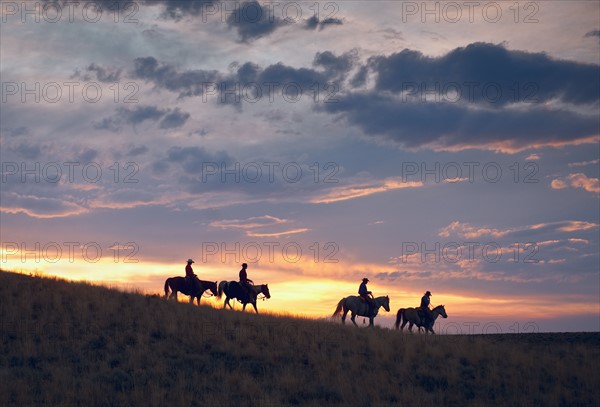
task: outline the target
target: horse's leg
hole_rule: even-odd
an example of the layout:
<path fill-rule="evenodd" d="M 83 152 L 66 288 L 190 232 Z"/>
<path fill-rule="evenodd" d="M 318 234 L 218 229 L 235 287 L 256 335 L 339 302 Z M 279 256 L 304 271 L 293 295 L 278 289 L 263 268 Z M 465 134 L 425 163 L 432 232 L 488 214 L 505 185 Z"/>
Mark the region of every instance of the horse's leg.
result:
<path fill-rule="evenodd" d="M 412 330 L 414 323 L 411 321 L 409 321 L 409 326 L 408 331 L 409 329 L 410 333 L 413 333 Z"/>
<path fill-rule="evenodd" d="M 258 314 L 258 312 L 256 302 L 253 302 L 252 304 L 254 308 L 256 314 Z"/>
<path fill-rule="evenodd" d="M 345 319 L 346 321 L 347 314 L 349 310 L 344 307 L 343 310 L 342 318 L 341 318 L 342 320 L 342 324 L 345 324 Z"/>
<path fill-rule="evenodd" d="M 374 317 L 369 317 L 369 327 L 374 327 Z"/>
<path fill-rule="evenodd" d="M 352 321 L 354 325 L 358 327 L 358 326 L 355 321 L 355 320 L 356 315 L 353 310 L 351 313 L 351 321 Z"/>

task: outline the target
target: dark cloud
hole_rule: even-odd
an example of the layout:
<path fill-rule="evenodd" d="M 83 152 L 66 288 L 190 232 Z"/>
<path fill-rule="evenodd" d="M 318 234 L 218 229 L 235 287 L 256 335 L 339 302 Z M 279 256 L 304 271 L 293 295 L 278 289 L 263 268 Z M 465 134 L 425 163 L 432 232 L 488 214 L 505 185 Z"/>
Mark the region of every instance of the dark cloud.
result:
<path fill-rule="evenodd" d="M 94 149 L 88 149 L 78 155 L 77 160 L 79 162 L 90 162 L 95 159 L 98 155 L 98 151 Z"/>
<path fill-rule="evenodd" d="M 317 16 L 315 15 L 313 15 L 313 16 L 305 21 L 305 23 L 304 28 L 307 29 L 312 30 L 316 29 L 319 25 L 319 20 Z"/>
<path fill-rule="evenodd" d="M 150 150 L 145 146 L 143 145 L 141 146 L 139 146 L 130 148 L 126 154 L 128 155 L 126 156 L 136 156 L 144 154 Z"/>
<path fill-rule="evenodd" d="M 333 18 L 327 18 L 321 21 L 319 19 L 316 15 L 314 15 L 305 21 L 303 28 L 309 30 L 316 30 L 314 29 L 322 30 L 327 27 L 337 25 L 343 25 L 343 21 L 341 19 Z"/>
<path fill-rule="evenodd" d="M 334 55 L 331 51 L 326 51 L 322 52 L 317 52 L 313 61 L 313 66 L 325 68 L 327 77 L 330 78 L 343 77 L 346 73 L 350 71 L 358 59 L 357 53 L 355 51 L 351 51 L 339 56 Z"/>
<path fill-rule="evenodd" d="M 155 106 L 145 105 L 147 106 L 141 105 L 142 106 L 137 106 L 132 109 L 124 108 L 118 108 L 118 115 L 122 118 L 125 123 L 135 125 L 147 120 L 157 120 L 162 117 L 166 114 L 167 110 L 160 109 Z"/>
<path fill-rule="evenodd" d="M 9 147 L 8 149 L 22 157 L 26 159 L 35 159 L 39 157 L 41 153 L 40 145 L 29 144 L 31 143 L 24 142 L 17 145 L 13 147 Z"/>
<path fill-rule="evenodd" d="M 102 119 L 100 122 L 93 125 L 94 129 L 103 129 L 118 132 L 123 124 L 126 124 L 134 126 L 148 120 L 155 121 L 162 119 L 160 123 L 160 128 L 166 129 L 179 127 L 183 126 L 190 116 L 189 113 L 181 112 L 179 108 L 171 109 L 159 109 L 158 107 L 149 105 L 140 105 L 131 109 L 123 107 L 116 109 L 116 114 L 110 117 Z"/>
<path fill-rule="evenodd" d="M 579 104 L 597 103 L 599 99 L 600 79 L 600 71 L 598 65 L 593 65 L 554 59 L 543 53 L 533 53 L 521 51 L 509 50 L 500 45 L 485 43 L 474 43 L 465 47 L 457 48 L 440 57 L 428 57 L 418 51 L 406 49 L 388 56 L 371 57 L 369 65 L 377 74 L 376 90 L 402 93 L 411 84 L 424 84 L 429 89 L 435 89 L 435 84 L 448 91 L 457 86 L 461 90 L 463 99 L 496 107 L 500 107 L 513 102 L 528 101 L 542 103 L 555 99 L 568 103 Z"/>
<path fill-rule="evenodd" d="M 176 108 L 171 112 L 166 114 L 160 123 L 160 128 L 163 129 L 175 128 L 183 126 L 190 116 L 190 114 L 186 112 L 181 112 L 180 108 Z"/>
<path fill-rule="evenodd" d="M 19 194 L 15 192 L 3 193 L 2 206 L 3 211 L 10 213 L 24 213 L 31 217 L 42 218 L 62 217 L 66 216 L 77 215 L 86 212 L 87 209 L 73 202 L 66 200 L 56 198 L 40 197 L 33 195 L 29 195 Z"/>
<path fill-rule="evenodd" d="M 341 19 L 335 18 L 327 18 L 323 20 L 320 23 L 321 28 L 323 28 L 330 25 L 343 25 L 343 21 Z"/>
<path fill-rule="evenodd" d="M 584 37 L 599 37 L 600 39 L 600 30 L 594 30 L 587 32 Z"/>
<path fill-rule="evenodd" d="M 284 85 L 289 84 L 294 84 L 300 86 L 303 90 L 307 90 L 314 86 L 315 83 L 323 84 L 329 81 L 329 78 L 326 73 L 320 73 L 313 69 L 303 68 L 296 68 L 285 65 L 282 63 L 277 63 L 266 68 L 261 72 L 258 78 L 261 83 L 276 83 Z"/>
<path fill-rule="evenodd" d="M 246 1 L 248 2 L 235 3 L 234 11 L 227 17 L 227 24 L 236 29 L 241 42 L 248 42 L 270 34 L 278 28 L 286 23 L 282 20 L 263 8 L 257 1 Z"/>
<path fill-rule="evenodd" d="M 89 72 L 94 72 L 98 81 L 108 83 L 112 83 L 120 81 L 122 69 L 114 68 L 106 68 L 98 65 L 94 63 L 92 63 L 85 69 Z"/>
<path fill-rule="evenodd" d="M 568 111 L 545 109 L 541 107 L 523 110 L 511 109 L 503 110 L 497 109 L 489 110 L 469 108 L 459 104 L 443 103 L 412 103 L 404 102 L 399 98 L 373 91 L 372 92 L 340 96 L 337 103 L 324 104 L 324 108 L 331 113 L 339 113 L 350 123 L 358 126 L 369 136 L 380 136 L 406 147 L 420 147 L 432 144 L 442 148 L 482 147 L 502 143 L 508 148 L 523 148 L 537 143 L 544 144 L 555 142 L 565 142 L 585 138 L 599 133 L 597 117 L 584 116 Z"/>
<path fill-rule="evenodd" d="M 179 92 L 180 96 L 202 95 L 208 81 L 218 80 L 212 83 L 213 98 L 221 103 L 241 106 L 240 98 L 223 91 L 254 82 L 259 84 L 276 83 L 280 88 L 290 83 L 306 92 L 314 88 L 315 84 L 341 84 L 349 73 L 356 72 L 349 82 L 351 86 L 347 91 L 336 93 L 337 102 L 318 106 L 331 114 L 338 114 L 370 135 L 393 141 L 405 147 L 433 146 L 446 149 L 472 147 L 511 150 L 538 144 L 567 143 L 599 134 L 597 118 L 547 106 L 545 102 L 556 100 L 572 104 L 592 104 L 600 102 L 598 66 L 553 59 L 544 54 L 508 50 L 500 45 L 475 43 L 435 58 L 407 49 L 393 55 L 372 57 L 367 64 L 356 68 L 358 57 L 354 50 L 338 56 L 329 50 L 315 54 L 312 68 L 297 68 L 278 63 L 262 68 L 250 62 L 243 63 L 234 73 L 196 70 L 181 71 L 172 65 L 159 63 L 154 57 L 139 58 L 134 61 L 136 76 L 154 82 L 156 86 Z M 406 83 L 419 85 L 426 84 L 426 89 L 432 89 L 432 84 L 456 84 L 459 94 L 443 94 L 433 101 L 406 95 Z M 352 92 L 353 87 L 363 87 L 370 72 L 376 77 L 375 88 L 368 91 Z M 180 124 L 186 118 L 178 112 L 172 112 L 172 119 L 164 123 Z M 516 97 L 522 102 L 519 108 L 506 108 Z M 483 91 L 491 83 L 491 94 Z"/>
<path fill-rule="evenodd" d="M 159 63 L 153 56 L 134 59 L 134 69 L 132 73 L 132 77 L 142 79 L 154 82 L 157 86 L 179 93 L 181 97 L 202 95 L 207 88 L 207 84 L 212 84 L 222 80 L 222 76 L 216 71 L 191 70 L 180 72 L 172 65 L 164 64 Z"/>
<path fill-rule="evenodd" d="M 220 0 L 143 0 L 144 3 L 150 5 L 157 5 L 162 6 L 164 10 L 160 17 L 167 19 L 171 19 L 178 21 L 182 19 L 186 16 L 191 16 L 196 17 L 206 15 L 206 16 L 211 15 L 214 11 L 214 6 L 219 4 Z"/>
<path fill-rule="evenodd" d="M 353 66 L 355 58 L 354 52 L 350 52 L 338 57 L 330 52 L 318 53 L 314 63 L 326 69 L 323 72 L 308 68 L 295 68 L 279 63 L 271 65 L 263 69 L 251 62 L 244 63 L 233 73 L 227 74 L 216 71 L 196 70 L 181 71 L 172 65 L 158 62 L 154 57 L 137 58 L 134 62 L 133 76 L 153 82 L 156 86 L 178 93 L 180 98 L 205 95 L 224 104 L 240 105 L 240 92 L 234 90 L 243 88 L 249 99 L 256 98 L 257 87 L 245 85 L 256 84 L 265 92 L 282 92 L 282 88 L 288 85 L 293 85 L 294 90 L 299 86 L 304 92 L 314 88 L 316 83 L 321 85 L 338 80 L 338 76 L 344 74 Z M 268 97 L 263 93 L 262 97 Z"/>
<path fill-rule="evenodd" d="M 228 164 L 233 160 L 225 152 L 221 152 L 214 154 L 201 147 L 171 147 L 167 152 L 166 161 L 173 163 L 177 163 L 188 173 L 194 176 L 200 176 L 209 164 L 212 168 L 215 163 L 217 167 L 220 167 L 221 163 Z"/>
<path fill-rule="evenodd" d="M 365 85 L 366 83 L 368 72 L 368 67 L 366 66 L 362 66 L 354 76 L 351 80 L 350 83 L 353 88 L 361 87 Z"/>

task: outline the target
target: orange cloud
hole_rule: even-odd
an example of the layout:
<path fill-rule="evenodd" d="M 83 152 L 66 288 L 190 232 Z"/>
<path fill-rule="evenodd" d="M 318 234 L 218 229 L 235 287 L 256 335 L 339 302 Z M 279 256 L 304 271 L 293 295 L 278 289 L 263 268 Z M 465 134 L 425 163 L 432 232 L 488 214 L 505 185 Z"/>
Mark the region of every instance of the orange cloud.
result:
<path fill-rule="evenodd" d="M 252 237 L 276 237 L 288 235 L 293 234 L 303 233 L 310 230 L 311 229 L 305 228 L 301 228 L 299 229 L 295 229 L 281 232 L 265 233 L 261 233 L 249 231 L 246 232 L 246 235 Z"/>
<path fill-rule="evenodd" d="M 454 221 L 447 226 L 441 229 L 437 236 L 444 237 L 448 237 L 451 235 L 457 235 L 464 238 L 471 239 L 475 239 L 484 236 L 502 237 L 509 233 L 511 229 L 502 231 L 502 230 L 491 228 L 477 228 L 472 226 L 467 223 L 462 223 L 458 221 Z"/>
<path fill-rule="evenodd" d="M 599 225 L 594 223 L 582 221 L 569 221 L 567 225 L 560 227 L 558 230 L 566 232 L 571 232 L 583 230 L 587 230 L 591 229 L 598 228 Z"/>
<path fill-rule="evenodd" d="M 420 182 L 403 182 L 397 178 L 391 178 L 381 181 L 358 183 L 348 186 L 337 187 L 323 195 L 315 197 L 310 201 L 313 203 L 331 203 L 367 196 L 374 194 L 398 189 L 422 187 L 424 183 Z"/>
<path fill-rule="evenodd" d="M 588 178 L 585 174 L 581 173 L 570 174 L 563 179 L 556 179 L 552 180 L 551 185 L 551 189 L 564 189 L 568 187 L 575 188 L 583 189 L 586 191 L 598 194 L 600 194 L 600 184 L 598 178 Z"/>
<path fill-rule="evenodd" d="M 245 219 L 233 219 L 214 221 L 209 224 L 209 226 L 215 227 L 223 229 L 250 229 L 281 224 L 287 222 L 287 220 L 268 215 L 263 215 L 265 216 L 252 217 Z"/>

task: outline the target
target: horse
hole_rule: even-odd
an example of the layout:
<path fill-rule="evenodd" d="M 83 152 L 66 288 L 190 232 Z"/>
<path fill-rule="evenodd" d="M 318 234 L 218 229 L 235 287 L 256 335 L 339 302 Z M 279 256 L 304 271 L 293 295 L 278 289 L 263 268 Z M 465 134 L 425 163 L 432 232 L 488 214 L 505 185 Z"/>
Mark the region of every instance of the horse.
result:
<path fill-rule="evenodd" d="M 246 305 L 249 303 L 253 305 L 256 314 L 258 314 L 256 302 L 258 294 L 263 294 L 268 300 L 271 296 L 267 284 L 257 285 L 249 285 L 250 294 L 243 288 L 239 282 L 235 281 L 222 281 L 219 283 L 218 290 L 217 299 L 220 299 L 224 292 L 226 297 L 223 308 L 229 306 L 231 310 L 233 308 L 229 302 L 230 299 L 235 298 L 243 304 L 243 311 L 245 311 Z"/>
<path fill-rule="evenodd" d="M 427 325 L 422 323 L 422 318 L 418 314 L 418 310 L 414 308 L 402 308 L 398 310 L 397 314 L 397 318 L 395 324 L 395 328 L 398 329 L 403 330 L 404 326 L 409 322 L 409 330 L 412 334 L 412 329 L 413 325 L 417 325 L 420 333 L 422 327 L 425 328 L 425 333 L 430 332 L 434 335 L 433 327 L 436 319 L 440 315 L 444 318 L 448 318 L 444 305 L 440 305 L 432 309 L 433 318 L 433 322 Z M 399 325 L 403 319 L 402 326 Z"/>
<path fill-rule="evenodd" d="M 386 311 L 390 312 L 389 301 L 389 296 L 383 296 L 374 298 L 374 305 L 370 315 L 368 305 L 360 296 L 350 296 L 341 299 L 338 303 L 337 307 L 332 316 L 332 317 L 336 317 L 342 314 L 342 323 L 345 324 L 345 320 L 348 312 L 351 311 L 351 320 L 355 326 L 358 326 L 355 321 L 356 314 L 357 315 L 369 318 L 369 326 L 374 327 L 374 318 L 378 315 L 379 308 L 383 306 Z"/>
<path fill-rule="evenodd" d="M 180 292 L 185 295 L 190 295 L 190 303 L 194 303 L 194 298 L 197 298 L 198 305 L 200 305 L 200 298 L 206 290 L 210 290 L 213 295 L 217 297 L 217 283 L 212 281 L 198 280 L 200 283 L 200 290 L 197 290 L 195 285 L 191 288 L 185 278 L 179 276 L 175 277 L 167 278 L 164 285 L 165 297 L 166 299 L 173 298 L 177 301 L 177 293 Z M 171 292 L 169 296 L 169 288 Z"/>

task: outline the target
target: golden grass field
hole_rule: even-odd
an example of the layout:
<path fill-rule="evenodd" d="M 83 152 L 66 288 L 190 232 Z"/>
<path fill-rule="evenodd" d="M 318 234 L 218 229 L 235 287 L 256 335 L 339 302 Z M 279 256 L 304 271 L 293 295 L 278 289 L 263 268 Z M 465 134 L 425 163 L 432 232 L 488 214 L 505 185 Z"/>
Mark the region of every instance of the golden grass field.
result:
<path fill-rule="evenodd" d="M 286 316 L 258 315 L 192 305 L 80 283 L 0 272 L 0 406 L 167 406 L 456 406 L 600 406 L 600 333 L 591 333 L 436 336 L 414 335 L 381 328 L 369 329 Z"/>

